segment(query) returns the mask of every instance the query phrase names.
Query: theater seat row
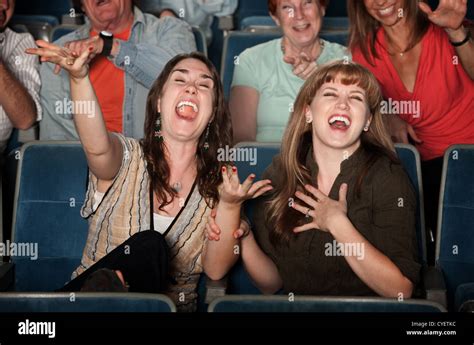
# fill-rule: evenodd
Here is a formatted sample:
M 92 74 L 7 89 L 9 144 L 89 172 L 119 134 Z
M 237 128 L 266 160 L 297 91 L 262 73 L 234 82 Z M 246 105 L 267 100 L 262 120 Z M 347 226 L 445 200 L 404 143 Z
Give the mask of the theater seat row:
M 26 257 L 12 257 L 9 265 L 14 265 L 15 277 L 10 291 L 21 292 L 51 292 L 69 280 L 70 274 L 79 263 L 87 234 L 87 222 L 78 214 L 84 200 L 87 180 L 87 165 L 81 145 L 76 142 L 33 142 L 23 146 L 20 152 L 15 196 L 12 240 L 18 243 L 37 243 L 38 249 L 36 261 Z M 420 261 L 430 273 L 425 279 L 425 294 L 429 297 L 434 295 L 439 303 L 445 304 L 445 289 L 450 310 L 457 310 L 466 302 L 474 299 L 474 239 L 472 235 L 472 225 L 474 221 L 474 202 L 473 198 L 474 184 L 470 176 L 474 165 L 474 145 L 458 145 L 450 148 L 445 154 L 437 245 L 436 268 L 426 267 L 425 237 L 422 201 L 417 214 L 417 231 L 420 255 Z M 241 143 L 240 148 L 255 148 L 257 152 L 257 165 L 252 165 L 248 162 L 236 162 L 242 177 L 251 172 L 261 175 L 279 149 L 278 144 Z M 397 145 L 397 152 L 417 192 L 419 200 L 423 200 L 422 195 L 419 156 L 415 148 L 407 145 Z M 254 295 L 258 293 L 241 265 L 237 265 L 228 275 L 227 294 Z M 233 299 L 232 304 L 235 309 L 235 303 L 249 304 L 246 300 Z M 245 211 L 251 216 L 252 205 L 248 204 Z M 381 300 L 371 303 L 385 303 L 389 301 Z M 205 292 L 200 286 L 202 300 Z M 201 300 L 201 311 L 206 309 Z M 262 308 L 267 305 L 263 301 Z

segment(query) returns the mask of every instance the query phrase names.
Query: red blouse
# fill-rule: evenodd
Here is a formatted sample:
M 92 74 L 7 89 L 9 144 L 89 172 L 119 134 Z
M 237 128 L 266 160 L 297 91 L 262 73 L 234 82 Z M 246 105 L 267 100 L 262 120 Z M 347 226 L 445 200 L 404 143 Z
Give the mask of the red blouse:
M 385 36 L 382 28 L 378 29 L 376 48 L 379 58 L 373 60 L 375 66 L 371 65 L 364 57 L 359 48 L 352 51 L 353 60 L 366 67 L 375 75 L 379 82 L 385 99 L 382 109 L 383 113 L 398 113 L 403 120 L 412 125 L 417 135 L 423 142 L 417 146 L 423 160 L 428 160 L 443 156 L 445 150 L 452 144 L 474 144 L 474 83 L 461 65 L 461 61 L 450 42 L 446 32 L 432 23 L 421 41 L 422 49 L 413 92 L 408 92 L 395 69 L 385 48 Z

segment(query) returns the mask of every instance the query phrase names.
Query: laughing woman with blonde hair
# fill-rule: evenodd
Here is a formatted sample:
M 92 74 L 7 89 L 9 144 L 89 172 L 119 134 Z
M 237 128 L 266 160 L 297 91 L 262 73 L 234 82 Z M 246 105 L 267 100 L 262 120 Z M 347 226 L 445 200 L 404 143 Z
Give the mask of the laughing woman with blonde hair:
M 242 257 L 244 265 L 256 285 L 263 293 L 274 293 L 280 289 L 297 294 L 326 295 L 374 295 L 410 298 L 418 281 L 419 267 L 417 261 L 415 223 L 416 198 L 408 177 L 397 159 L 393 145 L 382 121 L 380 110 L 381 95 L 377 81 L 369 71 L 357 64 L 337 62 L 319 69 L 304 84 L 296 100 L 295 109 L 284 135 L 280 153 L 263 175 L 272 181 L 273 190 L 257 200 L 253 229 L 242 240 Z M 215 224 L 211 224 L 208 237 L 213 240 L 219 240 L 229 234 L 217 231 Z

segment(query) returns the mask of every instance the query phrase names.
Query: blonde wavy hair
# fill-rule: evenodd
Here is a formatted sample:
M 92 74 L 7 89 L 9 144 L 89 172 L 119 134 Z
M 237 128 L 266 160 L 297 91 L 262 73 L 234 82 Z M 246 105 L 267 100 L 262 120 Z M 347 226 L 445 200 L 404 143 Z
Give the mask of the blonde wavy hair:
M 356 85 L 365 90 L 368 106 L 372 119 L 368 131 L 361 134 L 361 145 L 368 153 L 368 159 L 365 163 L 361 173 L 358 177 L 355 189 L 356 195 L 360 196 L 361 185 L 370 168 L 380 156 L 387 156 L 394 162 L 399 163 L 396 155 L 394 146 L 384 125 L 380 109 L 383 98 L 377 81 L 373 74 L 361 65 L 337 61 L 320 68 L 306 80 L 299 93 L 296 100 L 293 113 L 283 136 L 281 148 L 279 173 L 281 173 L 283 183 L 274 185 L 271 200 L 266 204 L 270 224 L 274 224 L 270 238 L 273 243 L 286 242 L 290 239 L 293 227 L 304 223 L 304 215 L 287 206 L 288 200 L 295 195 L 296 190 L 304 191 L 304 184 L 312 184 L 309 168 L 305 166 L 307 153 L 312 146 L 312 124 L 306 122 L 305 115 L 306 110 L 313 100 L 317 92 L 324 83 L 337 81 L 345 85 Z

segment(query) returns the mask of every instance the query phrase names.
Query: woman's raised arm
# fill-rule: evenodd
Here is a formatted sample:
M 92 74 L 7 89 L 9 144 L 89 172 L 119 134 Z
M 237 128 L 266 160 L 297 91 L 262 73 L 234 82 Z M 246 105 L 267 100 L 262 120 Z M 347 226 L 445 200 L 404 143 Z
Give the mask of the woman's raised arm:
M 80 139 L 87 158 L 89 168 L 94 175 L 100 180 L 111 180 L 115 177 L 119 170 L 121 165 L 123 153 L 122 146 L 118 138 L 107 131 L 100 107 L 92 85 L 89 78 L 89 63 L 94 56 L 91 50 L 86 50 L 79 56 L 67 49 L 38 39 L 37 44 L 39 48 L 31 48 L 26 50 L 27 53 L 38 55 L 43 63 L 50 62 L 57 65 L 55 72 L 59 72 L 60 68 L 65 69 L 69 74 L 70 80 L 71 98 L 73 106 L 74 122 Z

